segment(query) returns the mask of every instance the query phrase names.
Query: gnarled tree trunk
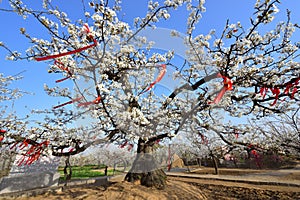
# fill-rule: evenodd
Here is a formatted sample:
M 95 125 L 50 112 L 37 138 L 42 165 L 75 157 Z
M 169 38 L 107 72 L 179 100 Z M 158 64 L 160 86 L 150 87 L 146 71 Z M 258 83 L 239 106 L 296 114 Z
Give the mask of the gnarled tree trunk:
M 143 140 L 141 139 L 140 138 L 138 142 L 137 155 L 130 170 L 127 174 L 125 178 L 125 180 L 129 182 L 133 182 L 140 181 L 140 184 L 149 187 L 155 187 L 159 189 L 164 189 L 166 182 L 166 175 L 163 169 L 159 168 L 159 166 L 152 155 L 154 143 L 147 143 Z

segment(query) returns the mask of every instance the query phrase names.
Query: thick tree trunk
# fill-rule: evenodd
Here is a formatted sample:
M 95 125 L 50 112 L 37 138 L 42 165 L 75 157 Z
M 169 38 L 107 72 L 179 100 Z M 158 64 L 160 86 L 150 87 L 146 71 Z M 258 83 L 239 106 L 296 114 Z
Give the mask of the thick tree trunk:
M 144 140 L 140 139 L 139 138 L 137 153 L 137 155 L 130 170 L 127 174 L 125 178 L 126 181 L 130 182 L 134 182 L 139 181 L 141 185 L 143 185 L 149 187 L 154 187 L 160 189 L 164 189 L 166 182 L 166 175 L 163 169 L 159 168 L 159 166 L 156 162 L 152 154 L 153 148 L 152 150 L 152 145 L 147 144 Z

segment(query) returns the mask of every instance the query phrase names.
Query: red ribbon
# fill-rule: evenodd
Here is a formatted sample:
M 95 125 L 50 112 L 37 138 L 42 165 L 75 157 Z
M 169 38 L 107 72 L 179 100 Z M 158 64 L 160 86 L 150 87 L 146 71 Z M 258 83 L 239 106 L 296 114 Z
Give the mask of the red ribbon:
M 48 146 L 50 142 L 49 141 L 45 141 L 36 145 L 32 145 L 18 162 L 18 166 L 21 166 L 25 160 L 26 157 L 28 157 L 24 165 L 29 165 L 38 160 L 41 154 L 44 150 L 44 148 Z M 20 148 L 23 144 L 25 146 L 22 149 L 25 147 L 27 147 L 30 141 L 29 139 L 25 139 L 21 145 L 20 144 Z
M 285 84 L 285 88 L 286 87 L 283 92 L 283 93 L 287 95 L 289 94 L 291 89 L 292 89 L 290 96 L 291 99 L 293 99 L 295 94 L 297 93 L 298 89 L 296 86 L 299 84 L 300 78 L 297 78 L 295 81 L 289 82 Z M 277 87 L 273 88 L 270 88 L 271 91 L 274 96 L 275 94 L 275 99 L 271 106 L 274 106 L 279 98 L 279 96 L 281 92 L 279 88 Z M 260 90 L 260 94 L 264 100 L 269 88 L 265 87 L 261 87 Z
M 293 88 L 291 96 L 291 99 L 293 99 L 295 94 L 296 92 L 297 94 L 298 88 L 296 87 L 299 83 L 300 79 L 300 78 L 296 79 L 295 83 L 293 83 L 294 88 Z
M 128 151 L 131 151 L 132 150 L 134 145 L 133 144 L 129 144 L 128 147 Z
M 279 99 L 280 89 L 278 88 L 272 88 L 270 89 L 273 95 L 274 94 L 275 94 L 275 98 L 274 102 L 270 105 L 273 106 L 277 103 L 278 97 Z M 269 88 L 265 87 L 261 87 L 263 88 L 260 88 L 260 94 L 263 98 L 264 99 L 267 93 Z M 285 94 L 289 89 L 290 85 L 289 84 L 284 92 Z
M 35 58 L 36 61 L 43 61 L 51 59 L 56 59 L 54 58 L 62 57 L 64 56 L 73 54 L 78 53 L 87 49 L 97 46 L 97 41 L 94 39 L 93 38 L 91 34 L 90 35 L 90 30 L 87 24 L 84 24 L 84 30 L 85 28 L 84 32 L 89 35 L 88 36 L 92 41 L 93 39 L 93 44 L 91 44 L 87 46 L 77 49 L 71 51 L 58 54 L 54 55 L 47 56 L 43 57 Z
M 35 58 L 36 61 L 43 61 L 51 59 L 56 59 L 54 58 L 62 57 L 67 55 L 71 55 L 77 53 L 78 53 L 87 49 L 91 48 L 95 46 L 97 46 L 97 42 L 94 38 L 93 40 L 93 44 L 77 49 L 71 51 L 58 54 L 54 55 L 47 56 L 43 57 Z
M 64 67 L 66 66 L 61 62 L 57 60 L 54 61 L 54 65 L 55 65 L 60 69 L 64 71 L 65 71 L 69 72 L 68 67 Z
M 292 100 L 293 99 L 295 94 L 298 90 L 296 87 L 295 88 L 294 87 L 291 95 Z
M 258 155 L 256 150 L 251 150 L 251 154 L 255 156 L 257 156 Z
M 212 103 L 214 104 L 218 104 L 226 92 L 226 91 L 234 89 L 233 88 L 233 81 L 227 77 L 222 75 L 219 72 L 218 77 L 219 77 L 223 78 L 223 82 L 224 86 L 223 87 Z
M 1 143 L 4 139 L 4 136 L 2 135 L 0 135 L 0 141 Z M 2 134 L 6 133 L 6 130 L 4 130 L 0 129 L 0 133 Z
M 15 148 L 18 143 L 17 141 L 16 143 L 14 143 L 12 147 L 9 148 L 11 149 Z
M 278 88 L 271 88 L 272 93 L 275 94 L 275 99 L 273 103 L 270 105 L 273 106 L 277 103 L 278 97 L 279 99 L 280 89 Z
M 260 93 L 262 97 L 263 95 L 263 99 L 264 99 L 268 91 L 268 88 L 267 87 L 263 87 L 260 89 Z
M 236 129 L 234 130 L 235 138 L 238 139 L 239 135 L 239 134 Z
M 82 106 L 87 106 L 93 104 L 99 104 L 101 99 L 101 98 L 99 95 L 96 99 L 90 102 L 79 103 L 78 105 L 79 107 Z
M 53 109 L 58 109 L 56 108 L 62 107 L 66 105 L 71 104 L 80 100 L 81 99 L 83 98 L 81 97 L 74 99 L 70 101 L 64 103 L 53 107 Z
M 128 141 L 125 141 L 121 146 L 120 144 L 120 148 L 123 148 L 127 145 Z
M 19 146 L 19 147 L 21 150 L 28 146 L 30 141 L 30 140 L 25 139 Z
M 38 160 L 41 154 L 41 150 L 40 150 L 35 153 L 35 154 L 28 158 L 27 162 L 24 164 L 27 165 L 25 164 L 29 165 L 33 163 L 34 161 Z
M 72 77 L 72 73 L 69 71 L 68 67 L 65 67 L 63 63 L 59 61 L 55 60 L 54 63 L 56 66 L 62 70 L 67 72 L 68 76 L 62 79 L 57 80 L 54 82 L 58 83 L 68 79 Z
M 64 81 L 70 78 L 71 78 L 71 76 L 67 76 L 67 77 L 54 81 L 57 83 Z
M 205 135 L 199 132 L 198 134 L 200 135 L 202 142 L 202 144 L 206 144 L 207 146 L 208 143 L 208 141 L 207 137 L 203 136 Z
M 18 161 L 18 165 L 16 166 L 21 166 L 25 159 L 25 158 L 24 154 L 23 157 L 19 160 Z
M 293 84 L 291 83 L 287 83 L 286 88 L 284 91 L 284 94 L 289 94 L 290 90 L 293 86 Z
M 163 64 L 161 65 L 162 69 L 159 74 L 155 81 L 150 84 L 148 88 L 143 91 L 142 93 L 144 93 L 148 91 L 157 83 L 162 80 L 162 79 L 166 72 L 166 66 L 167 65 Z

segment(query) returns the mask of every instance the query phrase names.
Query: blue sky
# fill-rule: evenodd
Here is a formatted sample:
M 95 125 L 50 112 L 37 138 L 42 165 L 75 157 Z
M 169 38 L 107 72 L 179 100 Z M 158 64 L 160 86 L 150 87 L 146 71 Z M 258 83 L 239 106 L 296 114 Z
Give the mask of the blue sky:
M 13 62 L 5 60 L 7 53 L 4 49 L 0 48 L 0 73 L 4 73 L 4 75 L 13 75 L 23 71 L 24 78 L 13 84 L 13 87 L 17 87 L 28 92 L 33 93 L 33 95 L 26 95 L 15 102 L 15 109 L 21 116 L 29 113 L 30 109 L 39 108 L 50 108 L 58 103 L 57 99 L 48 97 L 43 90 L 44 82 L 51 86 L 55 86 L 55 81 L 61 75 L 51 75 L 47 73 L 48 68 L 47 63 L 30 61 L 32 62 L 22 61 Z M 249 19 L 253 12 L 253 6 L 256 0 L 207 0 L 205 6 L 207 10 L 202 19 L 197 26 L 196 33 L 208 33 L 210 29 L 222 30 L 228 18 L 233 23 L 240 21 L 246 28 L 249 23 Z M 24 52 L 29 44 L 27 40 L 19 32 L 20 27 L 25 27 L 28 32 L 32 32 L 37 37 L 43 36 L 45 33 L 39 24 L 31 17 L 26 20 L 14 13 L 4 12 L 0 11 L 1 25 L 0 40 L 12 49 Z M 147 1 L 143 0 L 124 0 L 122 4 L 123 8 L 121 18 L 131 25 L 134 17 L 142 16 L 146 13 L 147 7 Z M 171 12 L 171 20 L 167 21 L 162 21 L 156 26 L 160 28 L 175 29 L 181 32 L 185 32 L 186 14 L 183 8 L 179 8 L 177 12 Z M 56 0 L 52 0 L 53 4 L 58 4 L 61 9 L 66 11 L 72 19 L 77 19 L 83 15 L 83 11 L 80 0 L 66 0 L 62 1 Z M 299 7 L 300 9 L 300 1 L 295 0 L 291 1 L 285 1 L 279 6 L 280 12 L 277 18 L 283 20 L 286 15 L 286 9 L 289 8 L 292 12 L 292 21 L 296 23 L 300 20 Z M 0 3 L 0 8 L 8 8 L 7 0 Z M 163 44 L 164 48 L 168 48 L 168 44 Z M 39 6 L 35 1 L 34 6 Z M 24 3 L 31 1 L 24 1 Z

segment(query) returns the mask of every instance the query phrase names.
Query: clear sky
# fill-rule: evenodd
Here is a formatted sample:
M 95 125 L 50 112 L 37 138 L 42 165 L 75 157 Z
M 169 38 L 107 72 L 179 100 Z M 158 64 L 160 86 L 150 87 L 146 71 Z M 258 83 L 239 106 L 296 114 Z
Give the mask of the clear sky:
M 13 87 L 17 87 L 25 91 L 32 93 L 32 95 L 26 95 L 15 103 L 15 109 L 20 115 L 29 114 L 30 109 L 39 108 L 37 109 L 50 108 L 58 103 L 57 99 L 48 97 L 43 90 L 44 82 L 51 86 L 55 86 L 55 81 L 62 75 L 51 75 L 47 73 L 48 68 L 47 63 L 31 61 L 32 62 L 22 61 L 13 62 L 5 60 L 7 53 L 4 49 L 0 48 L 0 73 L 4 73 L 4 75 L 13 75 L 23 71 L 24 78 L 13 85 Z M 240 21 L 246 28 L 249 23 L 249 17 L 254 13 L 253 6 L 256 0 L 207 0 L 205 6 L 207 10 L 197 27 L 196 32 L 206 34 L 211 29 L 222 30 L 228 18 L 233 23 Z M 19 29 L 24 26 L 28 32 L 32 32 L 37 37 L 42 37 L 46 34 L 40 25 L 31 17 L 25 20 L 14 13 L 0 11 L 1 25 L 0 40 L 12 49 L 24 52 L 29 45 L 27 40 L 20 33 Z M 120 17 L 131 25 L 134 17 L 142 16 L 146 13 L 147 7 L 147 1 L 143 0 L 124 0 L 122 4 L 123 6 Z M 167 29 L 176 29 L 181 32 L 185 32 L 186 14 L 181 7 L 177 12 L 171 12 L 171 20 L 167 21 L 161 21 L 156 27 Z M 66 11 L 72 19 L 77 19 L 83 16 L 83 12 L 81 0 L 52 0 L 52 4 L 58 4 L 61 9 Z M 279 6 L 280 12 L 277 16 L 277 20 L 283 20 L 286 15 L 286 8 L 292 10 L 292 22 L 297 23 L 300 19 L 300 11 L 299 13 L 300 4 L 300 0 L 291 0 L 287 1 L 282 0 L 283 3 Z M 171 43 L 160 44 L 163 49 L 174 48 Z M 0 8 L 8 8 L 7 1 L 0 1 Z M 37 1 L 32 3 L 35 7 L 41 6 L 37 2 L 43 3 L 41 1 Z M 24 3 L 33 1 L 24 0 Z M 177 47 L 179 51 L 181 49 Z

